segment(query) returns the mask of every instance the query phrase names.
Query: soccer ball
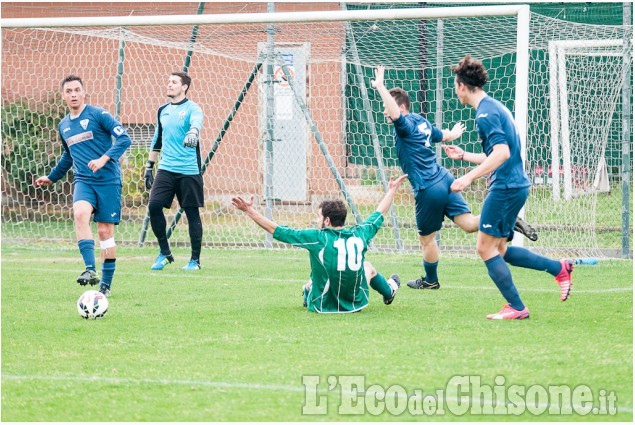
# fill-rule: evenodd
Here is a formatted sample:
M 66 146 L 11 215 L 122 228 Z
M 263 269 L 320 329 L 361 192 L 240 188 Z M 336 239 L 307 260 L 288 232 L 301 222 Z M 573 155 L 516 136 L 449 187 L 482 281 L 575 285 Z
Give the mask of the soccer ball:
M 77 309 L 81 317 L 85 319 L 95 319 L 102 318 L 108 310 L 109 305 L 108 300 L 101 292 L 94 290 L 88 290 L 80 296 L 77 302 Z

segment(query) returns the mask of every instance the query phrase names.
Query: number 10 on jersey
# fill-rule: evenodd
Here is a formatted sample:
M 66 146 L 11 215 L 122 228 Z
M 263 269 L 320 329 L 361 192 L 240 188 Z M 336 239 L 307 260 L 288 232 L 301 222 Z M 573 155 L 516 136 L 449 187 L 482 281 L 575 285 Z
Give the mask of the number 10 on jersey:
M 347 265 L 349 270 L 354 271 L 359 271 L 363 263 L 363 259 L 362 256 L 364 247 L 364 243 L 362 239 L 358 237 L 351 237 L 347 239 L 337 239 L 333 244 L 338 252 L 337 271 L 345 271 Z

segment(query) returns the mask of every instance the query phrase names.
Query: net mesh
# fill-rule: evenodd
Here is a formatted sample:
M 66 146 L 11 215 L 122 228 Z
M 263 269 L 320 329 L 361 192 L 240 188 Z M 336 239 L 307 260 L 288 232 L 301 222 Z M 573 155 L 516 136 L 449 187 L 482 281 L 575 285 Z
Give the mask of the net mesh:
M 453 93 L 453 75 L 449 69 L 467 53 L 483 61 L 490 75 L 485 90 L 514 111 L 516 72 L 516 17 L 473 17 L 438 20 L 414 20 L 182 26 L 174 25 L 127 27 L 2 29 L 2 222 L 3 238 L 30 241 L 52 240 L 72 243 L 75 239 L 72 218 L 72 179 L 70 175 L 50 188 L 36 189 L 32 184 L 35 177 L 47 174 L 62 154 L 56 125 L 67 111 L 58 94 L 61 79 L 72 73 L 83 77 L 90 103 L 107 109 L 123 123 L 134 142 L 123 158 L 123 219 L 117 230 L 118 243 L 155 243 L 151 230 L 143 237 L 148 195 L 141 178 L 156 123 L 156 109 L 167 101 L 165 90 L 169 73 L 186 68 L 194 81 L 187 96 L 202 106 L 205 118 L 201 141 L 206 204 L 202 212 L 205 247 L 280 246 L 230 205 L 232 195 L 255 196 L 256 206 L 280 224 L 306 228 L 314 222 L 317 205 L 324 199 L 346 197 L 350 202 L 349 224 L 373 211 L 383 194 L 386 177 L 400 174 L 390 126 L 384 121 L 382 101 L 370 84 L 376 65 L 387 67 L 386 86 L 406 88 L 413 101 L 411 112 L 420 113 L 441 128 L 450 128 L 457 120 L 466 123 L 467 131 L 457 143 L 472 151 L 481 152 L 474 125 L 474 110 L 460 106 Z M 631 67 L 615 47 L 589 55 L 583 41 L 632 38 L 632 27 L 575 24 L 531 14 L 527 160 L 526 170 L 534 183 L 525 216 L 540 231 L 540 239 L 530 246 L 549 254 L 599 256 L 617 254 L 621 235 L 619 207 L 611 205 L 619 188 L 621 113 L 620 91 L 624 67 Z M 549 42 L 556 40 L 580 40 L 582 46 L 564 58 L 567 78 L 557 83 L 567 85 L 573 187 L 580 193 L 568 199 L 554 199 L 552 167 L 552 122 L 550 107 Z M 376 250 L 419 252 L 412 193 L 408 184 L 396 196 L 392 212 L 374 242 Z M 447 254 L 474 255 L 475 235 L 468 235 L 446 220 L 438 243 Z M 590 190 L 601 158 L 606 158 L 611 194 Z M 476 215 L 487 193 L 485 181 L 480 179 L 464 194 Z M 175 226 L 171 237 L 172 245 L 189 244 L 185 216 Z M 458 176 L 470 168 L 439 153 L 440 162 Z M 176 221 L 176 201 L 166 217 Z

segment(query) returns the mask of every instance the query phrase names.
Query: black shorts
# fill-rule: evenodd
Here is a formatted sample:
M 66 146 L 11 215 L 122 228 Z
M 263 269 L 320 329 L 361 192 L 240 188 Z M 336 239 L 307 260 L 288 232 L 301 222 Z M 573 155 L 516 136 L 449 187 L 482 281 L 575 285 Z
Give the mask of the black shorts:
M 158 170 L 150 194 L 150 202 L 160 202 L 164 208 L 170 208 L 175 195 L 181 208 L 204 207 L 203 177 L 199 174 L 195 175 L 185 175 L 164 170 Z

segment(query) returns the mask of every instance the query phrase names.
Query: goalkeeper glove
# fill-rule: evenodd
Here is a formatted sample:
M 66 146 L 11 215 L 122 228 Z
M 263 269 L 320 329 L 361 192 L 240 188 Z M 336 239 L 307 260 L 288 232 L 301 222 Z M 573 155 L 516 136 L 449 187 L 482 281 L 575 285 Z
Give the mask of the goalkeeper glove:
M 146 166 L 144 177 L 145 186 L 147 190 L 151 190 L 154 181 L 153 168 L 153 167 L 155 163 L 156 162 L 148 160 Z
M 183 144 L 184 147 L 195 148 L 197 147 L 199 142 L 198 131 L 196 128 L 193 128 L 189 130 L 184 139 Z

